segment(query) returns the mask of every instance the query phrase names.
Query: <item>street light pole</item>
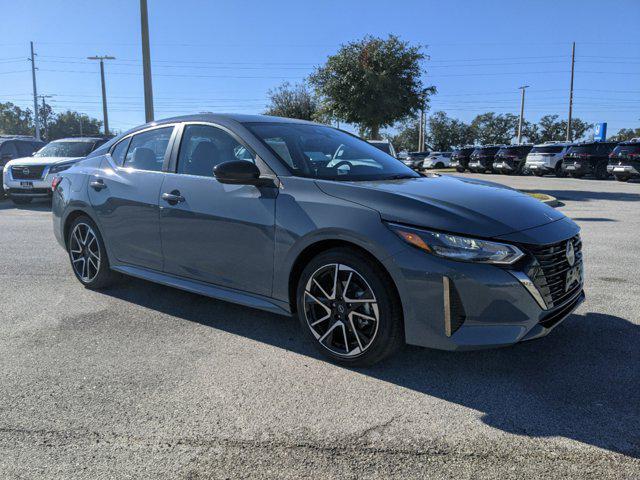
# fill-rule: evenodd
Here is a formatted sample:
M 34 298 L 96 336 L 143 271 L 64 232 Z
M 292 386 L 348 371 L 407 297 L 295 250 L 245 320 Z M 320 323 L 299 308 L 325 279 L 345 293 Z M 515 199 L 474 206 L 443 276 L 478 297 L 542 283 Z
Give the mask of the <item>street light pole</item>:
M 106 91 L 104 69 L 104 60 L 113 60 L 116 58 L 112 56 L 94 56 L 90 57 L 87 57 L 87 59 L 92 60 L 99 60 L 100 62 L 101 83 L 102 93 L 103 114 L 104 128 L 104 132 L 105 136 L 109 136 L 109 132 L 108 115 L 107 108 Z
M 573 95 L 574 77 L 575 55 L 575 42 L 573 42 L 572 47 L 571 72 L 570 84 L 569 107 L 567 126 L 566 139 L 568 142 L 572 141 L 572 130 L 571 132 L 572 124 L 572 117 Z
M 153 94 L 152 87 L 151 68 L 150 55 L 149 32 L 147 0 L 140 0 L 141 24 L 141 34 L 143 69 L 144 95 L 145 99 L 145 121 L 150 122 L 154 120 Z
M 522 91 L 521 97 L 521 105 L 518 129 L 517 143 L 519 144 L 521 143 L 522 133 L 522 129 L 524 117 L 524 110 L 525 94 L 525 90 L 530 86 L 526 85 L 518 88 Z

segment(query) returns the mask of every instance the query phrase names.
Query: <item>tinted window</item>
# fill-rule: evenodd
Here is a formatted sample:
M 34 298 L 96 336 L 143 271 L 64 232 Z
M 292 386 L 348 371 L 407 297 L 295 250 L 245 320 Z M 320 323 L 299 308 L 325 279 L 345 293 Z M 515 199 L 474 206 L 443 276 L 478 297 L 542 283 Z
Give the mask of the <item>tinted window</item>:
M 133 168 L 138 170 L 155 171 L 161 171 L 163 166 L 164 159 L 167 147 L 174 127 L 165 127 L 144 132 L 133 136 L 125 158 L 124 166 L 128 168 Z
M 522 155 L 528 152 L 528 151 L 532 148 L 528 146 L 511 146 L 513 147 L 509 147 L 501 148 L 498 153 L 502 155 Z
M 129 137 L 123 141 L 117 144 L 111 153 L 111 157 L 118 166 L 122 166 L 124 162 L 126 152 L 129 145 L 131 139 Z
M 4 141 L 0 146 L 0 157 L 10 157 L 8 159 L 13 159 L 18 157 L 18 151 L 15 144 L 17 142 L 8 141 Z
M 185 174 L 213 177 L 213 170 L 216 165 L 229 161 L 244 160 L 254 162 L 255 158 L 254 154 L 241 144 L 233 137 L 222 129 L 204 125 L 189 125 L 185 127 L 178 157 L 178 173 Z
M 622 144 L 617 146 L 613 151 L 613 155 L 621 155 L 636 154 L 640 154 L 640 143 L 634 143 L 632 144 Z
M 501 147 L 488 147 L 486 148 L 480 148 L 475 150 L 473 154 L 484 155 L 495 155 Z
M 326 179 L 356 181 L 419 176 L 401 162 L 365 141 L 336 129 L 320 125 L 284 123 L 251 123 L 245 125 L 289 167 L 295 175 Z
M 26 142 L 22 141 L 20 142 L 16 142 L 16 144 L 18 151 L 19 156 L 23 157 L 32 155 L 32 154 L 37 148 L 30 142 Z
M 89 142 L 75 141 L 56 141 L 48 144 L 41 149 L 35 156 L 38 157 L 86 157 L 92 150 L 94 145 L 93 141 Z
M 537 146 L 532 148 L 531 153 L 550 153 L 552 154 L 559 153 L 563 150 L 564 146 L 560 145 L 556 145 L 552 146 Z

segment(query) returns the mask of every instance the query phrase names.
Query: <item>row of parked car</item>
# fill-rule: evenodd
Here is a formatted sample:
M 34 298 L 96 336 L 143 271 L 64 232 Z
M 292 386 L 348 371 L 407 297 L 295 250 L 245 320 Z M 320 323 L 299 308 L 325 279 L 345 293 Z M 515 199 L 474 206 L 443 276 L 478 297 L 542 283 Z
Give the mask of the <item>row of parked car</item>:
M 459 172 L 469 171 L 476 173 L 497 173 L 514 175 L 529 174 L 540 176 L 551 174 L 561 177 L 570 176 L 576 178 L 591 175 L 598 179 L 605 179 L 612 175 L 619 181 L 628 181 L 631 177 L 640 177 L 640 137 L 626 142 L 601 142 L 593 141 L 577 143 L 551 142 L 535 145 L 530 144 L 467 146 L 456 149 L 452 152 L 412 152 L 400 160 L 408 166 L 418 171 L 434 168 L 454 167 Z
M 55 175 L 69 168 L 108 140 L 104 137 L 83 137 L 65 138 L 46 143 L 29 136 L 0 136 L 0 198 L 6 195 L 16 204 L 28 204 L 35 198 L 50 198 L 52 193 L 51 184 Z

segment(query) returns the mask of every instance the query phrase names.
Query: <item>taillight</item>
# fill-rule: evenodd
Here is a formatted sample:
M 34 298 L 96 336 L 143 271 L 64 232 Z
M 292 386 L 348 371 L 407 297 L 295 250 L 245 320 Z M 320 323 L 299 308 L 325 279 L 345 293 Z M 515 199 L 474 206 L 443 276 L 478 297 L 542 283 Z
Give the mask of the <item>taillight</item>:
M 57 176 L 53 178 L 51 186 L 53 192 L 54 191 L 55 191 L 57 187 L 60 183 L 62 181 L 62 177 L 58 176 Z

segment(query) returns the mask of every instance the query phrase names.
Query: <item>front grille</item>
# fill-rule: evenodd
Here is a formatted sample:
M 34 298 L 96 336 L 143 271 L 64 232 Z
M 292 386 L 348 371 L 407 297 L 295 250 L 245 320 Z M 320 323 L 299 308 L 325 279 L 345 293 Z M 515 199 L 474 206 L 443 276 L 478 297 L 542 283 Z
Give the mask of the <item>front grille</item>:
M 553 308 L 561 305 L 575 296 L 583 287 L 582 281 L 573 282 L 567 290 L 566 286 L 568 273 L 574 268 L 579 267 L 582 276 L 582 244 L 579 234 L 569 239 L 551 245 L 539 246 L 526 246 L 535 259 L 527 273 L 541 294 L 548 308 Z M 567 256 L 567 243 L 572 242 L 575 256 L 574 264 L 570 265 Z
M 11 168 L 12 178 L 19 180 L 28 180 L 41 179 L 45 168 L 45 166 L 12 166 Z

